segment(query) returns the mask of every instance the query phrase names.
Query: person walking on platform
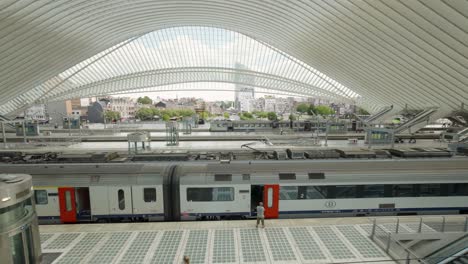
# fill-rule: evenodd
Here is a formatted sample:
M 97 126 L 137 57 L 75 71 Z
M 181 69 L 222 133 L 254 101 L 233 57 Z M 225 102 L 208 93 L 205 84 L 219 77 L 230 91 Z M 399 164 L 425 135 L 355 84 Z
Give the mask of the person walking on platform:
M 257 221 L 256 226 L 258 229 L 258 226 L 261 220 L 262 224 L 262 228 L 264 228 L 265 227 L 264 222 L 264 214 L 265 208 L 264 210 L 263 204 L 264 203 L 260 202 L 256 209 L 257 211 Z
M 188 256 L 184 256 L 183 259 L 183 263 L 186 264 L 190 264 L 190 260 Z

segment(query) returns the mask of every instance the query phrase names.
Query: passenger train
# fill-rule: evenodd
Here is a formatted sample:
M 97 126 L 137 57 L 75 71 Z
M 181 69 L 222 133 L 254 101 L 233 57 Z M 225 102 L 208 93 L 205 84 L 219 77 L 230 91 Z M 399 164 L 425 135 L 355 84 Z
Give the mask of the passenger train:
M 259 131 L 272 131 L 276 129 L 291 129 L 301 131 L 325 131 L 328 125 L 329 133 L 364 132 L 364 126 L 363 122 L 354 120 L 336 120 L 332 121 L 322 120 L 313 120 L 279 121 L 257 120 L 214 120 L 210 122 L 210 132 L 236 132 Z
M 281 218 L 427 214 L 468 214 L 468 163 L 466 159 L 447 159 L 387 160 L 314 160 L 281 162 L 261 161 L 238 161 L 227 164 L 211 162 L 92 164 L 42 164 L 0 165 L 0 173 L 27 173 L 33 176 L 36 209 L 41 223 L 107 222 L 112 221 L 163 221 L 229 219 L 242 219 L 256 216 L 255 208 L 259 201 L 264 201 L 266 218 Z

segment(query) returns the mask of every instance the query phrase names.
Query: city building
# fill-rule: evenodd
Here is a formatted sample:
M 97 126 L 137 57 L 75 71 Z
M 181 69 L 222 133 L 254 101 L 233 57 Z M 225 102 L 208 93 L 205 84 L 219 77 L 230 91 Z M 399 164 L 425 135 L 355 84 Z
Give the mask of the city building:
M 135 117 L 135 107 L 136 101 L 133 99 L 129 97 L 109 97 L 109 103 L 107 106 L 107 110 L 115 111 L 120 113 L 121 119 L 134 119 Z

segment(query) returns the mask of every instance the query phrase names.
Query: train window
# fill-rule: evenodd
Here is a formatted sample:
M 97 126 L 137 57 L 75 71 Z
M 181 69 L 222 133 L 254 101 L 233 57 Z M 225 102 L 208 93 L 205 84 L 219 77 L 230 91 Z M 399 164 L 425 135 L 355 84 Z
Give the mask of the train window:
M 72 211 L 72 205 L 71 192 L 69 191 L 65 191 L 65 199 L 66 211 Z
M 48 204 L 48 195 L 46 190 L 35 190 L 34 192 L 36 204 L 42 204 L 40 205 Z
M 419 196 L 425 196 L 423 197 L 430 196 L 440 196 L 441 192 L 440 184 L 420 184 L 419 187 Z
M 373 198 L 384 197 L 385 191 L 385 186 L 383 185 L 364 185 L 363 188 L 363 193 L 361 194 L 358 193 L 358 197 L 369 198 Z
M 125 198 L 124 191 L 121 189 L 119 189 L 118 192 L 118 206 L 120 210 L 124 210 L 125 208 Z
M 143 191 L 143 195 L 144 201 L 148 203 L 151 202 L 156 202 L 156 188 L 144 188 Z
M 324 173 L 308 173 L 309 180 L 310 179 L 325 179 L 325 177 Z
M 455 184 L 444 184 L 448 190 L 447 189 L 448 196 L 468 196 L 468 184 L 466 183 L 459 183 Z
M 339 185 L 335 187 L 335 197 L 338 198 L 356 198 L 356 186 L 347 185 L 343 186 L 339 186 Z
M 196 202 L 203 201 L 234 201 L 234 188 L 230 187 L 216 187 L 214 188 L 187 188 L 187 201 L 198 201 Z
M 250 174 L 242 174 L 242 180 L 246 181 L 250 181 Z
M 215 174 L 214 176 L 214 180 L 217 181 L 232 181 L 232 174 Z
M 295 180 L 296 178 L 296 174 L 294 173 L 279 173 L 279 179 L 282 180 Z
M 327 196 L 327 187 L 325 186 L 307 186 L 306 197 L 308 199 L 325 199 Z
M 294 200 L 298 199 L 298 187 L 296 186 L 280 186 L 279 197 L 280 200 Z
M 281 186 L 280 189 L 280 200 L 284 200 L 317 199 L 323 199 L 327 198 L 327 186 Z
M 268 201 L 267 202 L 267 207 L 270 208 L 273 206 L 273 188 L 269 187 L 271 188 L 268 188 L 267 193 L 267 197 Z
M 393 197 L 412 197 L 414 196 L 414 192 L 413 185 L 411 184 L 401 184 L 397 185 L 393 185 Z

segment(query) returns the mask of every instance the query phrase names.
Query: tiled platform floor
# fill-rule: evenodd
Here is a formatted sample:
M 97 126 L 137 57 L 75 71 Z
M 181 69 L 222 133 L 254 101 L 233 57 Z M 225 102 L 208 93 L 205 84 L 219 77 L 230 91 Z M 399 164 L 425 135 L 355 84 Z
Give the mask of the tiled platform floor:
M 381 263 L 394 263 L 383 251 L 368 238 L 368 225 L 338 223 L 330 225 L 316 221 L 301 220 L 275 220 L 267 221 L 267 227 L 256 229 L 253 221 L 197 222 L 175 223 L 139 223 L 117 224 L 99 224 L 40 226 L 43 253 L 62 253 L 51 263 L 181 263 L 184 255 L 190 256 L 191 263 L 337 263 L 377 261 Z

